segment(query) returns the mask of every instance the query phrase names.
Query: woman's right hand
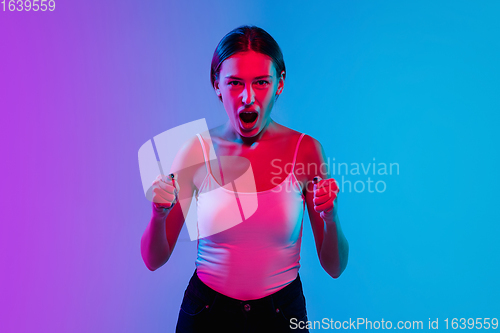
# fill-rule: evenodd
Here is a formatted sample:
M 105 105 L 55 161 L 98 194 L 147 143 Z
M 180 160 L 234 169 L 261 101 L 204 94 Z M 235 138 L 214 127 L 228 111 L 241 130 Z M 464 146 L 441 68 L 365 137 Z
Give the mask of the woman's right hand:
M 178 175 L 174 173 L 167 176 L 159 174 L 153 183 L 152 191 L 153 195 L 152 199 L 153 201 L 152 205 L 154 210 L 157 212 L 166 212 L 171 210 L 178 200 L 178 194 L 180 189 L 177 179 Z

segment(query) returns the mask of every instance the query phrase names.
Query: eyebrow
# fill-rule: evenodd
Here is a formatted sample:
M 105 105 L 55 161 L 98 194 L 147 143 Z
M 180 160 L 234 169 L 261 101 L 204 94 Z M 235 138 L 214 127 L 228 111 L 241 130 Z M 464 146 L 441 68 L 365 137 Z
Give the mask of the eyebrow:
M 242 80 L 244 79 L 231 75 L 224 77 L 227 79 L 235 79 Z M 255 79 L 268 78 L 272 78 L 272 76 L 270 75 L 263 75 L 261 76 L 255 77 Z

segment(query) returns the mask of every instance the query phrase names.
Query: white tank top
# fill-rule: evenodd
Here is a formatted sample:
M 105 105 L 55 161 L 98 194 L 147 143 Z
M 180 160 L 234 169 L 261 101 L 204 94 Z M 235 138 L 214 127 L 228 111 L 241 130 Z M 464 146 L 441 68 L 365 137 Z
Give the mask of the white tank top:
M 209 287 L 222 294 L 240 300 L 252 300 L 267 296 L 285 287 L 296 278 L 300 267 L 300 253 L 305 202 L 301 187 L 294 173 L 295 163 L 299 146 L 304 134 L 301 135 L 297 143 L 292 164 L 292 170 L 282 183 L 270 190 L 251 193 L 230 191 L 217 183 L 212 174 L 207 153 L 203 139 L 197 134 L 203 150 L 207 173 L 196 196 L 197 204 L 198 226 L 206 226 L 215 225 L 222 217 L 226 218 L 235 212 L 241 215 L 240 222 L 232 227 L 205 237 L 198 237 L 196 266 L 198 277 Z M 256 203 L 252 214 L 243 214 L 253 202 Z

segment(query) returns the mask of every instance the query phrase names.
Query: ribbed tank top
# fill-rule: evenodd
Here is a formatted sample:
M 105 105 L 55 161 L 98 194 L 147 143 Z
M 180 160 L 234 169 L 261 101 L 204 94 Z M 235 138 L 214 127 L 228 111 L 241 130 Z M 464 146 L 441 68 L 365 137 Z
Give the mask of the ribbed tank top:
M 196 266 L 197 274 L 201 281 L 219 293 L 240 300 L 252 300 L 267 296 L 285 287 L 296 278 L 300 267 L 300 253 L 305 202 L 301 187 L 294 173 L 294 169 L 299 145 L 304 135 L 301 135 L 296 145 L 291 172 L 282 183 L 271 189 L 260 192 L 233 192 L 219 185 L 212 174 L 203 138 L 197 133 L 203 151 L 207 173 L 196 196 L 197 204 L 198 226 L 202 226 L 206 229 L 232 217 L 239 218 L 241 222 L 220 232 L 204 237 L 198 237 Z

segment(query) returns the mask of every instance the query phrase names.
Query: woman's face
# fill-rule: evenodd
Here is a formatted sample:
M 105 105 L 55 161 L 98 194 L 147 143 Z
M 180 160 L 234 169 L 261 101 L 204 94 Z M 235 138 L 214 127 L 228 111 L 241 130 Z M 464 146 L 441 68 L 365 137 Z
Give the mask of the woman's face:
M 252 137 L 258 134 L 267 124 L 270 118 L 270 114 L 276 98 L 282 91 L 284 84 L 284 71 L 282 76 L 278 77 L 272 59 L 266 55 L 252 51 L 237 53 L 226 59 L 221 65 L 219 79 L 213 83 L 217 96 L 222 97 L 223 104 L 232 125 L 236 132 L 245 137 Z

